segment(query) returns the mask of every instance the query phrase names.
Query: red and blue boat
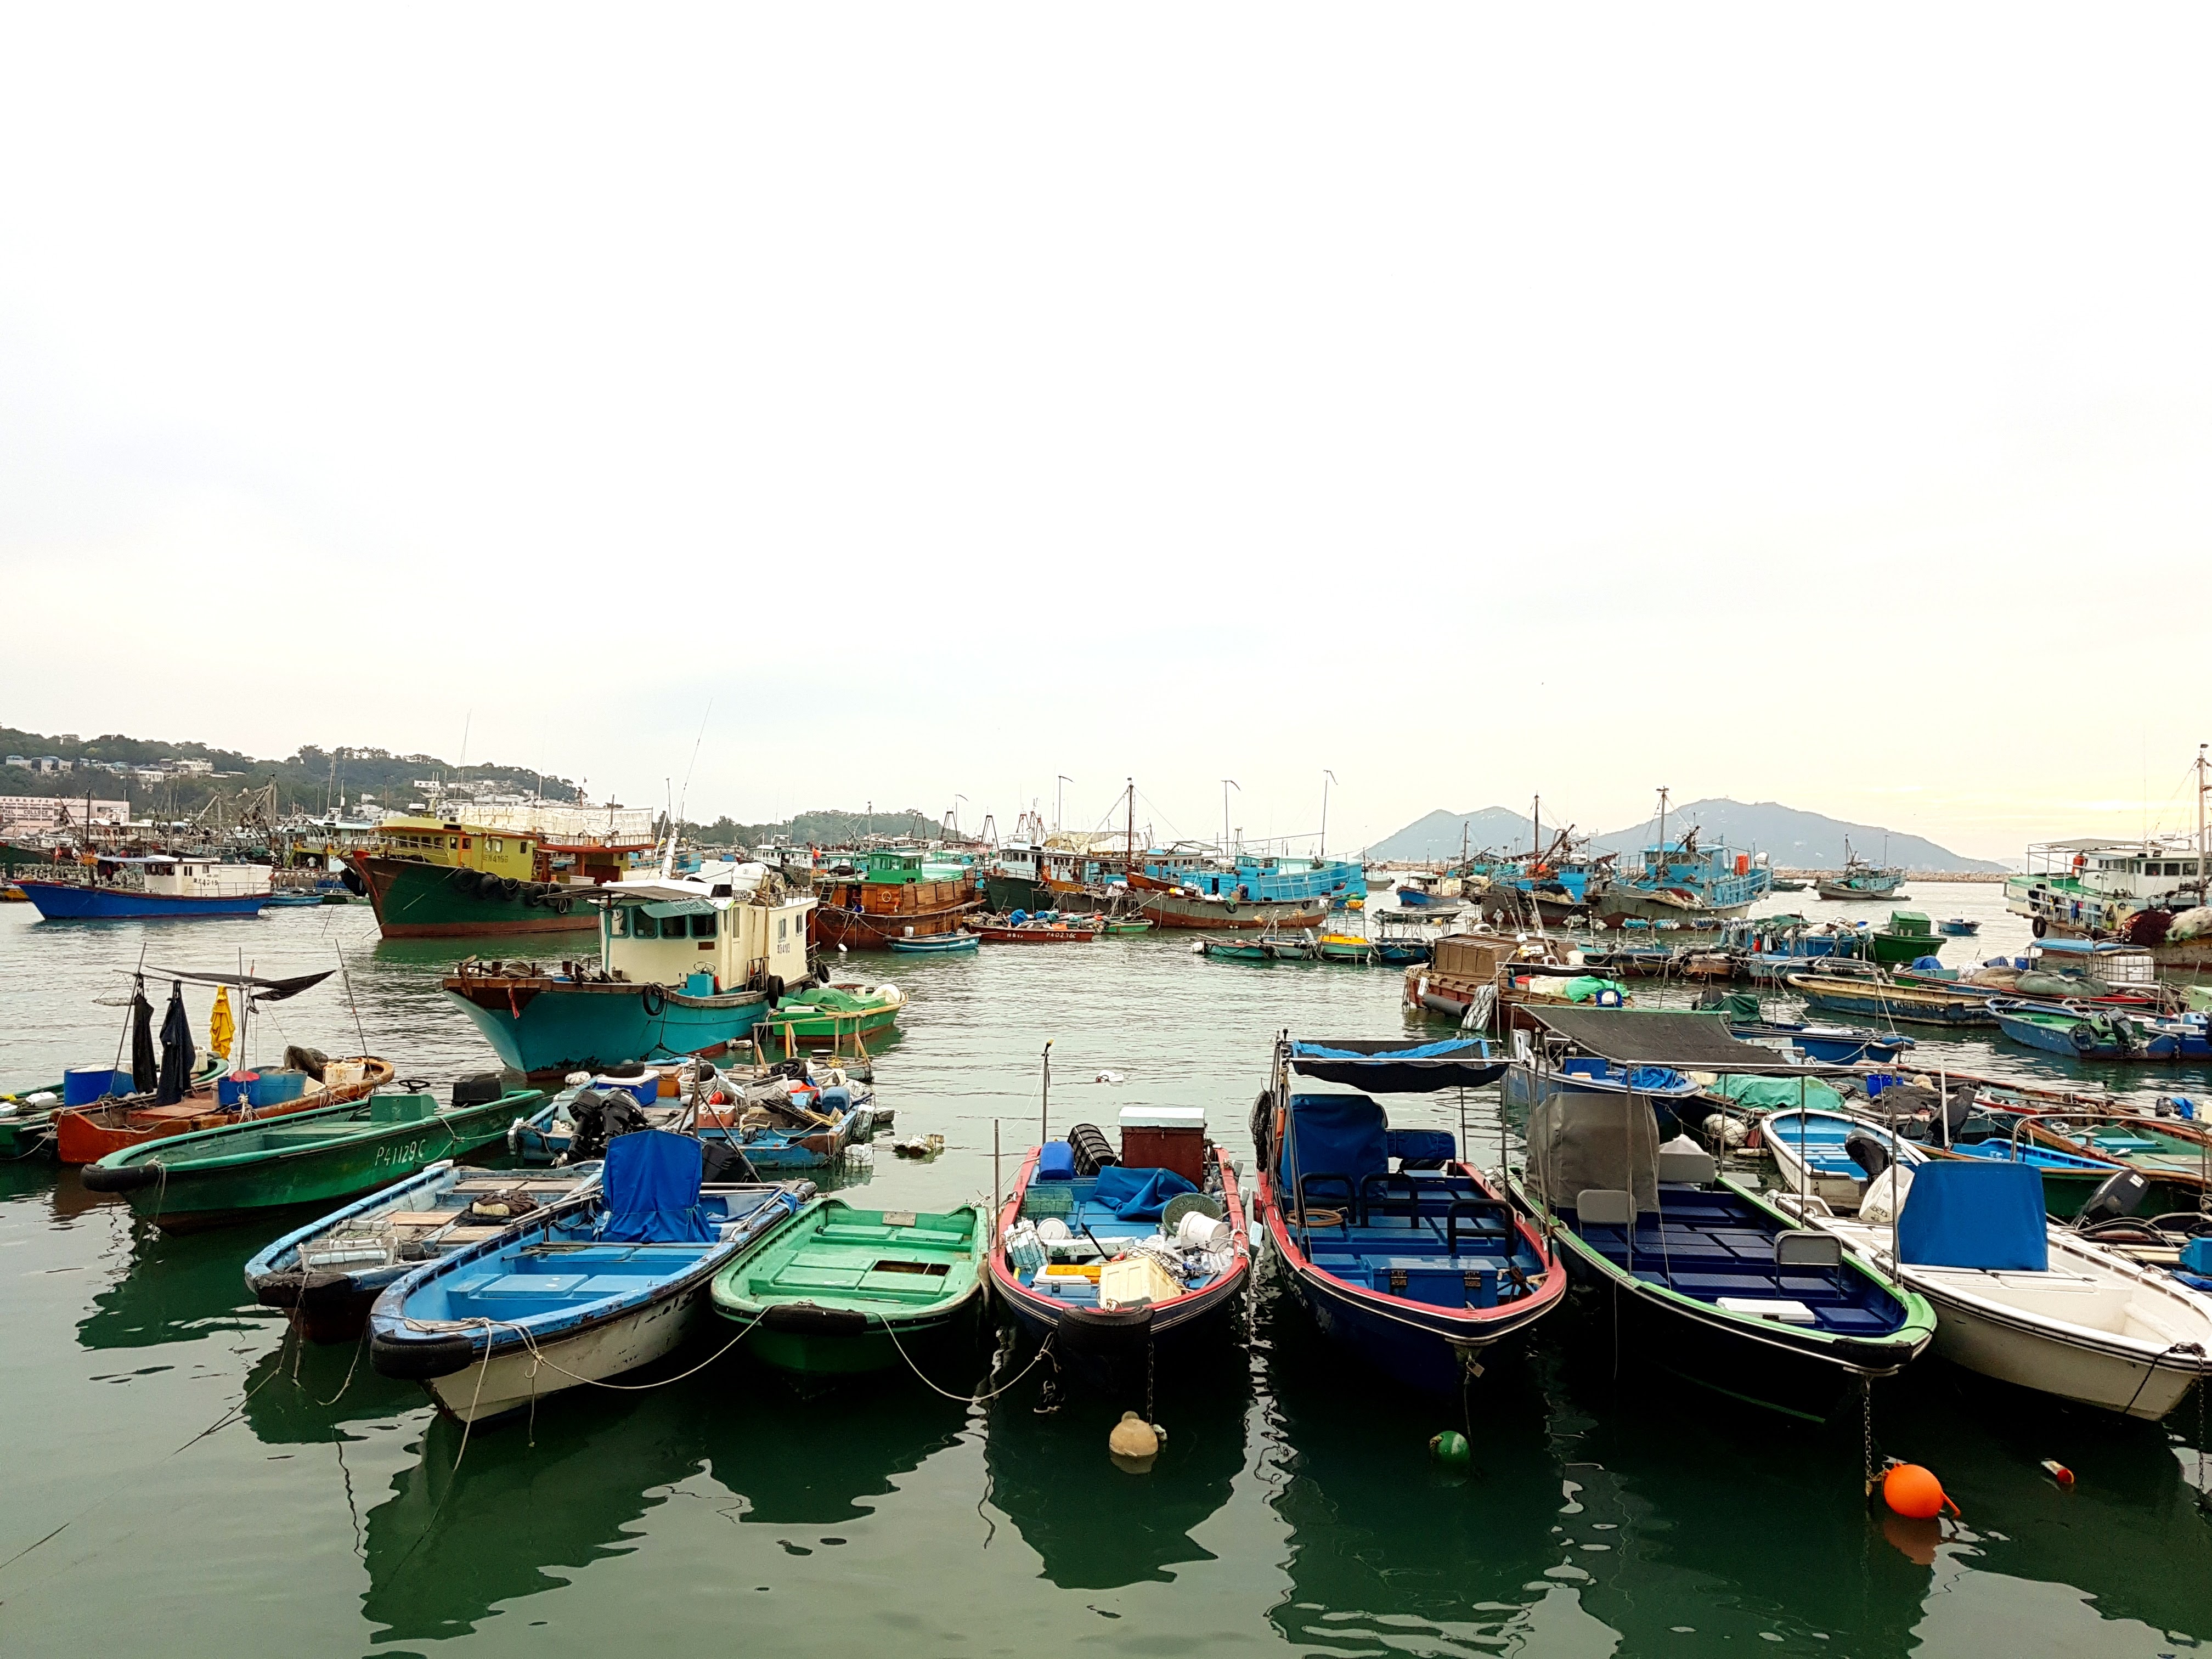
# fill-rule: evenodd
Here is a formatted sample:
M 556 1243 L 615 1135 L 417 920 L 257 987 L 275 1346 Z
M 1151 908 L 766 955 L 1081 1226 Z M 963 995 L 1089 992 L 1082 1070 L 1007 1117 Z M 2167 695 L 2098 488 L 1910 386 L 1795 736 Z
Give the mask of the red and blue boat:
M 272 870 L 265 865 L 228 863 L 204 857 L 156 855 L 137 858 L 99 860 L 93 881 L 79 883 L 18 878 L 15 884 L 46 920 L 96 920 L 258 915 L 271 899 Z
M 1534 1222 L 1466 1159 L 1449 1130 L 1390 1127 L 1373 1093 L 1424 1093 L 1495 1083 L 1507 1068 L 1480 1038 L 1416 1043 L 1397 1041 L 1279 1042 L 1270 1088 L 1255 1108 L 1254 1138 L 1261 1153 L 1255 1207 L 1294 1292 L 1326 1335 L 1401 1383 L 1449 1393 L 1481 1369 L 1479 1356 L 1526 1331 L 1563 1300 L 1568 1275 Z M 1291 1074 L 1352 1086 L 1358 1093 L 1292 1092 Z

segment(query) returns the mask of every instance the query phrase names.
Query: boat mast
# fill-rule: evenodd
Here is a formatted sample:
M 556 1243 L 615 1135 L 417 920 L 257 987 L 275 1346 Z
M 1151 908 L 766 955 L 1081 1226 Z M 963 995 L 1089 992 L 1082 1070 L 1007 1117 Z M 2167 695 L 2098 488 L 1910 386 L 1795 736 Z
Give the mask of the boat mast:
M 1668 790 L 1667 787 L 1661 787 L 1659 793 L 1658 830 L 1658 842 L 1661 863 L 1660 874 L 1662 879 L 1672 866 L 1668 854 L 1665 823 L 1667 813 Z
M 1540 854 L 1541 848 L 1540 836 L 1540 794 L 1532 798 L 1532 832 L 1531 848 L 1532 855 Z
M 2206 866 L 2207 850 L 2205 798 L 2208 787 L 2206 778 L 2208 762 L 2205 744 L 2200 743 L 2199 755 L 2195 763 L 2198 779 L 2197 799 L 2198 823 L 2197 839 L 2197 884 L 2199 905 L 2206 902 L 2208 873 Z
M 1327 812 L 1329 786 L 1334 781 L 1333 772 L 1324 768 L 1324 787 L 1319 843 L 1317 848 L 1316 862 L 1325 862 Z
M 1125 842 L 1125 872 L 1133 867 L 1133 776 L 1127 779 L 1127 830 Z

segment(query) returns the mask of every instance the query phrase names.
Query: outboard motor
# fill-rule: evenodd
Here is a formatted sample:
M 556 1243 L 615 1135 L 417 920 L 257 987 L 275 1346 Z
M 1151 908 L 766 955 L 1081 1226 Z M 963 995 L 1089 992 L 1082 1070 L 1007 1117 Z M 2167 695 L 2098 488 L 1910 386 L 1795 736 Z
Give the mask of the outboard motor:
M 1893 1162 L 1890 1150 L 1881 1138 L 1862 1129 L 1851 1131 L 1844 1141 L 1846 1155 L 1864 1171 L 1869 1181 L 1880 1176 Z
M 603 1157 L 607 1143 L 618 1136 L 650 1127 L 642 1110 L 628 1091 L 586 1090 L 571 1102 L 568 1110 L 574 1127 L 568 1161 L 578 1163 Z
M 2134 1216 L 2139 1212 L 2149 1194 L 2150 1184 L 2147 1177 L 2134 1170 L 2121 1170 L 2103 1182 L 2087 1199 L 2075 1219 L 2075 1228 L 2085 1231 L 2104 1222 Z
M 702 1185 L 715 1185 L 738 1183 L 758 1184 L 762 1177 L 741 1147 L 726 1139 L 710 1139 L 702 1141 Z

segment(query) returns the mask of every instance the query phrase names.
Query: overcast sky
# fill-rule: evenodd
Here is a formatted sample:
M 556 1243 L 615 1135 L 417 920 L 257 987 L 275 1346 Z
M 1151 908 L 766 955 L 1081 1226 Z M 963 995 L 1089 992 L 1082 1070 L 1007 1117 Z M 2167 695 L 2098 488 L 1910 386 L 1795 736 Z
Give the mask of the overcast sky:
M 762 819 L 823 805 L 1012 814 L 1065 774 L 1069 821 L 1102 818 L 1131 773 L 1160 832 L 1218 833 L 1224 775 L 1247 836 L 1315 830 L 1329 768 L 1333 844 L 1380 837 L 1428 810 L 1546 800 L 1546 818 L 1609 829 L 1648 815 L 1654 791 L 1785 801 L 2001 858 L 2043 836 L 2195 823 L 2185 767 L 2212 728 L 2208 701 L 2212 349 L 2203 9 L 1054 7 L 11 8 L 0 40 L 0 725 L 205 740 L 263 754 L 359 744 L 539 766 L 644 804 L 691 767 L 691 813 Z

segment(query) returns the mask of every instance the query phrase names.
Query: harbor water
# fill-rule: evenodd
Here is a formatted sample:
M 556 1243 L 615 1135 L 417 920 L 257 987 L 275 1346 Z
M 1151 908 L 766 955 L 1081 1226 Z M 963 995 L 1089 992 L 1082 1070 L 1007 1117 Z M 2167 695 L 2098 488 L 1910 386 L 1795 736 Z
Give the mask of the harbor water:
M 464 1434 L 350 1347 L 302 1347 L 244 1291 L 240 1268 L 276 1223 L 165 1237 L 47 1161 L 0 1166 L 0 1650 L 28 1656 L 545 1655 L 721 1652 L 1158 1655 L 1278 1651 L 1344 1656 L 1703 1654 L 2170 1656 L 2212 1639 L 2212 1547 L 2195 1401 L 2164 1425 L 2119 1421 L 1922 1361 L 1873 1395 L 1874 1449 L 1934 1468 L 1962 1512 L 1939 1529 L 1869 1511 L 1861 1414 L 1808 1429 L 1688 1387 L 1610 1340 L 1601 1304 L 1572 1301 L 1455 1400 L 1403 1393 L 1328 1347 L 1265 1269 L 1226 1340 L 1161 1368 L 1152 1409 L 1169 1439 L 1149 1474 L 1124 1474 L 1106 1455 L 1109 1424 L 1145 1401 L 1042 1391 L 1041 1370 L 977 1404 L 976 1371 L 802 1392 L 734 1352 L 678 1382 L 562 1394 L 524 1420 Z M 1038 1135 L 1138 1104 L 1198 1106 L 1240 1159 L 1275 1035 L 1358 1038 L 1407 1031 L 1397 969 L 1206 961 L 1172 934 L 954 957 L 854 958 L 910 993 L 903 1034 L 880 1051 L 877 1089 L 902 1134 L 943 1134 L 941 1157 L 909 1163 L 879 1144 L 859 1201 L 926 1210 L 988 1197 Z M 469 941 L 380 942 L 364 904 L 191 923 L 45 923 L 18 904 L 0 908 L 0 1085 L 22 1087 L 110 1057 L 142 954 L 159 1012 L 162 969 L 341 974 L 255 1020 L 253 1058 L 275 1060 L 287 1042 L 381 1055 L 440 1087 L 493 1061 L 438 980 Z M 2025 1078 L 2084 1077 L 2148 1093 L 2206 1089 L 2203 1072 L 2092 1067 L 2011 1046 L 1992 1031 L 1921 1041 L 1917 1066 Z M 1915 882 L 1902 908 L 1983 921 L 1979 938 L 1942 941 L 1954 966 L 2025 947 L 1996 885 Z M 1392 1103 L 1394 1121 L 1450 1127 L 1489 1165 L 1504 1132 L 1488 1092 Z M 1889 905 L 1826 905 L 1808 893 L 1778 896 L 1761 909 L 1886 919 Z M 1450 1428 L 1473 1443 L 1468 1470 L 1432 1462 L 1427 1442 Z M 1639 1003 L 1694 995 L 1633 983 Z M 204 1037 L 209 995 L 186 998 Z

